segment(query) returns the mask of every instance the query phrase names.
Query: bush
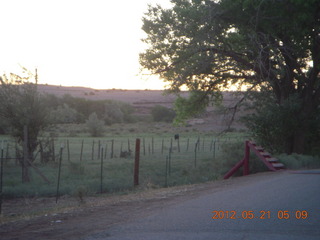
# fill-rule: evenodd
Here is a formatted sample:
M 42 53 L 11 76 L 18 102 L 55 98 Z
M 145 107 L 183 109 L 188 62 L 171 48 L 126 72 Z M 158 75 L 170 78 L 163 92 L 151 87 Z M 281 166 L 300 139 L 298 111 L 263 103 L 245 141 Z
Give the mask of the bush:
M 176 115 L 175 111 L 171 109 L 160 105 L 157 105 L 152 108 L 151 113 L 154 121 L 159 122 L 172 122 Z
M 50 114 L 50 122 L 55 123 L 73 123 L 78 122 L 79 116 L 78 112 L 74 109 L 69 107 L 67 104 L 63 104 L 62 106 L 58 106 L 57 109 L 51 111 Z
M 320 168 L 320 158 L 318 157 L 311 156 L 307 155 L 293 154 L 289 155 L 285 154 L 282 154 L 277 156 L 277 158 L 284 164 L 286 168 L 291 169 L 305 169 Z
M 130 123 L 135 121 L 134 116 L 133 118 L 132 114 L 134 111 L 133 107 L 130 105 L 125 103 L 113 101 L 107 101 L 105 105 L 105 109 L 104 120 L 107 125 L 110 125 L 116 123 L 123 123 L 125 122 Z
M 97 115 L 95 112 L 91 114 L 86 122 L 86 125 L 88 130 L 92 137 L 98 137 L 103 135 L 104 129 L 104 122 L 101 120 L 99 120 Z

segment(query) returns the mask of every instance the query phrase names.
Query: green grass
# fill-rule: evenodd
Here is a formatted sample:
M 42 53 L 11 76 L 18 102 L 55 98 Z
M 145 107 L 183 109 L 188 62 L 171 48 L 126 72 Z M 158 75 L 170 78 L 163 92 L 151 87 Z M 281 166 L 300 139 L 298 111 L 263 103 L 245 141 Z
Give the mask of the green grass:
M 129 133 L 121 135 L 112 135 L 101 138 L 92 138 L 87 136 L 79 137 L 55 137 L 55 148 L 56 162 L 40 163 L 39 155 L 34 164 L 51 181 L 49 185 L 30 167 L 31 183 L 21 183 L 21 167 L 12 160 L 6 160 L 4 165 L 3 186 L 3 194 L 4 198 L 27 197 L 55 196 L 57 189 L 58 170 L 60 156 L 59 155 L 60 146 L 64 145 L 63 152 L 59 195 L 71 195 L 81 199 L 86 196 L 97 194 L 101 192 L 101 155 L 98 159 L 98 144 L 108 151 L 103 153 L 103 170 L 102 193 L 124 192 L 133 190 L 133 182 L 134 154 L 128 158 L 119 158 L 120 150 L 128 151 L 128 138 L 131 149 L 134 153 L 136 134 Z M 140 167 L 139 188 L 156 188 L 179 185 L 199 183 L 219 179 L 243 157 L 245 136 L 235 133 L 218 137 L 204 133 L 188 134 L 188 132 L 180 135 L 180 153 L 177 141 L 173 139 L 173 133 L 152 134 L 146 132 L 137 136 L 141 138 Z M 320 161 L 318 157 L 294 155 L 281 155 L 277 157 L 290 169 L 313 168 L 320 167 Z M 266 167 L 252 155 L 250 162 L 251 172 L 267 171 Z M 197 149 L 197 158 L 195 161 L 195 144 L 200 136 L 200 143 Z M 114 157 L 111 159 L 111 143 L 112 139 L 114 143 Z M 168 161 L 172 138 L 172 143 L 171 163 L 169 168 Z M 13 148 L 14 144 L 10 144 L 10 157 L 14 156 Z M 80 162 L 80 155 L 82 141 L 83 145 L 82 159 Z M 69 152 L 67 146 L 67 140 L 69 144 Z M 152 138 L 153 140 L 153 153 L 152 150 Z
M 232 132 L 219 137 L 212 132 L 201 133 L 189 128 L 174 128 L 167 124 L 151 124 L 145 123 L 145 125 L 137 124 L 120 124 L 110 127 L 103 138 L 90 138 L 86 133 L 79 130 L 74 126 L 70 127 L 70 131 L 77 132 L 76 136 L 70 137 L 67 126 L 58 127 L 60 132 L 55 134 L 55 162 L 41 163 L 39 153 L 34 163 L 39 170 L 50 180 L 50 184 L 46 183 L 31 167 L 30 171 L 31 183 L 21 183 L 21 168 L 13 159 L 5 160 L 3 180 L 3 197 L 8 198 L 23 197 L 56 196 L 60 154 L 60 147 L 63 146 L 61 177 L 60 182 L 59 195 L 71 195 L 81 199 L 86 196 L 98 194 L 101 190 L 101 152 L 103 147 L 103 170 L 102 193 L 126 192 L 133 190 L 133 178 L 135 139 L 141 138 L 139 188 L 155 188 L 212 181 L 220 178 L 244 156 L 244 141 L 248 137 L 243 133 Z M 290 169 L 313 168 L 320 167 L 319 157 L 306 156 L 293 154 L 276 156 Z M 252 155 L 250 162 L 250 172 L 267 171 L 266 167 Z M 14 143 L 9 142 L 9 152 L 8 154 L 5 141 L 4 155 L 13 158 L 15 154 Z M 132 151 L 132 156 L 128 158 L 120 158 L 120 151 L 128 151 L 129 146 Z M 167 162 L 172 141 L 172 148 L 170 168 Z M 200 141 L 197 150 L 197 158 L 195 161 L 195 144 L 200 137 Z M 180 135 L 179 144 L 173 137 L 177 131 Z M 113 157 L 111 159 L 111 150 L 112 140 L 114 144 Z M 8 136 L 1 136 L 0 140 L 8 140 Z M 80 150 L 83 142 L 82 156 Z M 241 175 L 240 171 L 235 175 Z
M 222 154 L 222 145 L 228 143 L 236 141 L 244 142 L 245 134 L 233 132 L 219 137 L 213 132 L 199 132 L 192 128 L 184 127 L 177 128 L 165 123 L 136 123 L 132 124 L 116 124 L 106 128 L 105 137 L 97 138 L 90 137 L 86 132 L 80 131 L 83 126 L 63 125 L 51 129 L 44 136 L 54 136 L 55 152 L 55 162 L 41 163 L 39 153 L 34 164 L 52 183 L 47 183 L 30 167 L 31 183 L 21 183 L 21 167 L 15 164 L 15 160 L 6 160 L 4 165 L 3 188 L 3 196 L 6 198 L 44 196 L 55 196 L 57 188 L 58 170 L 60 155 L 60 147 L 63 146 L 62 162 L 59 195 L 71 195 L 81 198 L 85 196 L 100 193 L 101 189 L 101 152 L 103 147 L 103 173 L 102 192 L 107 193 L 133 190 L 133 177 L 135 142 L 136 137 L 141 139 L 139 188 L 155 188 L 204 182 L 218 179 L 228 170 L 224 165 L 225 159 Z M 120 151 L 128 151 L 128 147 L 132 152 L 132 156 L 128 158 L 120 158 Z M 10 142 L 8 157 L 15 157 L 14 143 Z M 172 147 L 170 171 L 166 164 L 166 160 L 169 156 L 169 151 L 172 140 Z M 197 151 L 196 167 L 195 164 L 195 144 L 200 137 L 200 141 Z M 179 144 L 174 138 L 175 132 L 180 134 Z M 111 159 L 111 152 L 112 140 L 114 144 L 113 157 Z M 5 136 L 0 137 L 4 140 L 9 138 Z M 82 141 L 83 148 L 81 153 Z
M 125 191 L 133 189 L 133 175 L 135 140 L 137 136 L 133 133 L 128 132 L 127 134 L 98 138 L 84 137 L 55 137 L 55 162 L 40 163 L 39 155 L 34 165 L 50 180 L 51 184 L 47 183 L 30 167 L 31 183 L 21 183 L 21 167 L 15 164 L 15 160 L 7 160 L 4 165 L 3 188 L 3 194 L 4 198 L 43 196 L 55 196 L 57 186 L 60 146 L 64 146 L 62 157 L 62 164 L 59 195 L 69 195 L 80 196 L 91 195 L 101 192 L 101 155 L 98 159 L 98 147 L 100 141 L 100 148 L 108 149 L 103 154 L 103 174 L 102 191 L 106 193 L 111 192 Z M 216 136 L 205 134 L 180 134 L 180 151 L 179 153 L 178 141 L 173 139 L 173 133 L 156 134 L 152 133 L 145 133 L 137 135 L 141 138 L 140 167 L 140 188 L 154 188 L 186 184 L 190 184 L 214 180 L 220 177 L 222 173 L 218 156 L 223 141 L 231 141 L 235 138 L 220 138 L 218 143 Z M 119 158 L 120 151 L 128 151 L 128 138 L 130 147 L 133 152 L 130 158 Z M 171 166 L 166 169 L 166 160 L 169 156 L 169 151 L 172 140 Z M 195 164 L 195 143 L 200 136 L 200 145 L 197 151 L 196 167 Z M 114 157 L 111 159 L 111 143 L 113 139 L 114 145 Z M 213 144 L 214 140 L 216 153 L 214 159 Z M 10 156 L 14 155 L 13 149 L 11 149 Z M 81 155 L 81 146 L 83 141 L 82 158 Z

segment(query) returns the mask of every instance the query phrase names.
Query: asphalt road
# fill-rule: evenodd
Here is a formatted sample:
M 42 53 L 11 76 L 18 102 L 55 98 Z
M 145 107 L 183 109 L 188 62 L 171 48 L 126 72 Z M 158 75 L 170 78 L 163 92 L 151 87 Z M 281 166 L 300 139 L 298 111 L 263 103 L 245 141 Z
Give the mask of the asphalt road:
M 226 186 L 220 189 L 216 189 L 194 197 L 191 199 L 155 210 L 152 214 L 135 220 L 113 226 L 106 230 L 84 238 L 86 240 L 130 240 L 134 239 L 163 240 L 215 239 L 260 240 L 271 240 L 275 239 L 284 240 L 290 239 L 295 240 L 320 240 L 320 171 L 304 171 L 302 172 L 288 172 L 274 173 L 267 177 L 252 177 L 245 184 L 241 181 Z

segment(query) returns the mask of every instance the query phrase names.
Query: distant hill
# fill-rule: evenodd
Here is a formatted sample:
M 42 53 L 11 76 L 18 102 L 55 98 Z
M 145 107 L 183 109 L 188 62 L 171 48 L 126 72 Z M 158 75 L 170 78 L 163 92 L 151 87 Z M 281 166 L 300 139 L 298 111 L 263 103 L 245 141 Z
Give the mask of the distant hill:
M 122 101 L 130 103 L 148 101 L 148 103 L 151 99 L 162 102 L 168 100 L 166 101 L 170 101 L 174 99 L 174 96 L 169 96 L 169 100 L 167 96 L 163 97 L 163 90 L 131 90 L 111 89 L 107 89 L 99 90 L 90 88 L 82 87 L 69 87 L 49 85 L 39 85 L 38 88 L 39 91 L 45 93 L 53 94 L 57 96 L 62 96 L 66 94 L 70 94 L 71 96 L 76 97 L 84 98 L 92 100 L 104 100 L 106 99 Z
M 153 106 L 157 105 L 161 105 L 172 109 L 176 98 L 175 94 L 165 95 L 162 90 L 132 90 L 110 89 L 99 90 L 85 87 L 69 87 L 49 85 L 38 85 L 38 92 L 52 94 L 61 97 L 67 94 L 76 97 L 92 100 L 112 100 L 125 102 L 131 104 L 136 110 L 136 114 L 149 114 Z M 215 107 L 210 106 L 207 110 L 207 113 L 199 118 L 189 120 L 190 124 L 198 125 L 197 128 L 202 126 L 209 129 L 218 129 L 223 130 L 226 126 L 226 124 L 230 118 L 230 114 L 224 114 Z M 223 92 L 224 98 L 223 105 L 227 107 L 233 107 L 239 97 L 234 96 L 233 92 Z M 243 128 L 243 125 L 237 121 L 238 117 L 236 116 L 233 126 L 235 129 Z M 189 92 L 182 92 L 181 95 L 188 96 Z
M 155 105 L 159 104 L 167 107 L 172 108 L 176 97 L 175 95 L 164 95 L 162 90 L 127 90 L 113 89 L 99 90 L 90 88 L 82 87 L 70 87 L 47 85 L 39 85 L 38 88 L 39 92 L 44 93 L 52 94 L 61 97 L 68 94 L 74 97 L 84 98 L 91 100 L 112 100 L 125 102 L 131 104 L 140 113 L 149 113 L 151 108 Z M 189 95 L 186 91 L 183 95 Z

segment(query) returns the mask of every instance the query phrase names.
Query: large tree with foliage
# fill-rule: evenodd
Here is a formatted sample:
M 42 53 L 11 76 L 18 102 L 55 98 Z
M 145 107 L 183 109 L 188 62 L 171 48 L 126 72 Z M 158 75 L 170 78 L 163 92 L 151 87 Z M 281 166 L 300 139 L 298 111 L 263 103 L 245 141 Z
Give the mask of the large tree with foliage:
M 159 6 L 151 6 L 143 19 L 143 29 L 148 36 L 143 40 L 150 46 L 140 57 L 141 65 L 167 81 L 170 85 L 171 90 L 177 91 L 184 85 L 193 92 L 191 99 L 180 101 L 180 106 L 187 106 L 182 108 L 184 116 L 196 112 L 207 105 L 219 92 L 231 86 L 246 86 L 248 94 L 251 91 L 267 97 L 268 101 L 279 110 L 286 109 L 286 113 L 282 116 L 293 122 L 293 128 L 286 132 L 281 130 L 277 134 L 285 134 L 283 146 L 287 152 L 303 152 L 310 132 L 314 131 L 314 119 L 319 116 L 320 88 L 320 2 L 316 0 L 224 0 L 217 1 L 208 0 L 172 0 L 172 8 L 166 9 Z M 264 109 L 272 114 L 271 108 Z M 257 133 L 256 127 L 253 123 L 252 127 Z M 270 128 L 273 132 L 280 129 Z M 265 125 L 265 131 L 271 126 Z
M 33 73 L 23 67 L 23 76 L 11 73 L 10 76 L 6 76 L 0 77 L 0 121 L 6 123 L 5 125 L 9 128 L 8 131 L 22 146 L 26 143 L 27 153 L 27 159 L 31 162 L 34 160 L 33 155 L 39 143 L 38 138 L 40 131 L 47 125 L 46 110 L 40 95 L 37 90 L 37 72 Z M 26 177 L 25 181 L 28 181 L 28 176 L 24 176 Z

